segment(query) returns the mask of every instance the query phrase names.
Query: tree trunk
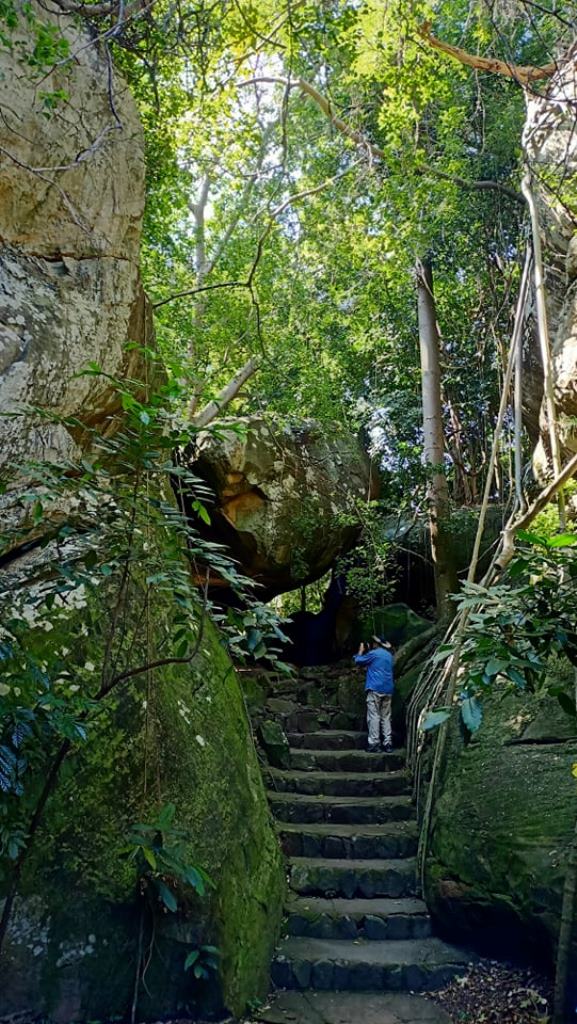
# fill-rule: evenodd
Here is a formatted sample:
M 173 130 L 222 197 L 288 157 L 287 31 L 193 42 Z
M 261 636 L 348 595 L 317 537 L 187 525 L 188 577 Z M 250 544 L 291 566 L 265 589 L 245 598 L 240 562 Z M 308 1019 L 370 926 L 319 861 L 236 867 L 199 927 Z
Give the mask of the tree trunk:
M 449 504 L 448 486 L 444 468 L 445 447 L 441 395 L 440 344 L 433 289 L 432 265 L 426 260 L 417 260 L 416 269 L 420 353 L 422 385 L 424 456 L 431 473 L 428 493 L 430 513 L 430 532 L 435 581 L 436 603 L 439 617 L 445 617 L 450 611 L 449 596 L 456 590 L 456 575 L 452 557 L 448 530 Z

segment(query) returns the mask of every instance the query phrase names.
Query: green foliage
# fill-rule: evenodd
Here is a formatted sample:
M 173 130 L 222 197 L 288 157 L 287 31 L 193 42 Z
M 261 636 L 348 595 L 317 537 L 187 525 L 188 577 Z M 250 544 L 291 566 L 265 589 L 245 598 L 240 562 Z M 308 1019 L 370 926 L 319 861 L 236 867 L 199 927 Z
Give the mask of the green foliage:
M 356 502 L 355 510 L 346 519 L 347 524 L 356 527 L 360 534 L 359 542 L 350 554 L 339 559 L 337 565 L 337 571 L 345 576 L 347 593 L 358 601 L 359 605 L 366 609 L 385 604 L 390 600 L 395 580 L 395 544 L 391 540 L 387 514 L 388 510 L 385 503 L 377 501 Z
M 135 666 L 130 655 L 143 644 L 153 595 L 170 597 L 171 613 L 162 642 L 168 663 L 190 664 L 202 646 L 204 616 L 213 614 L 236 657 L 270 658 L 280 667 L 278 643 L 284 637 L 272 610 L 262 608 L 251 592 L 252 583 L 243 576 L 221 546 L 202 537 L 196 522 L 206 522 L 212 494 L 176 454 L 190 447 L 196 432 L 181 416 L 183 385 L 173 378 L 161 380 L 151 352 L 142 352 L 156 386 L 150 395 L 140 381 L 108 379 L 123 413 L 116 431 L 101 432 L 73 419 L 57 419 L 60 426 L 87 437 L 86 454 L 80 461 L 40 462 L 12 468 L 16 479 L 26 478 L 26 487 L 15 491 L 16 525 L 1 536 L 3 553 L 33 544 L 38 553 L 16 578 L 9 577 L 0 599 L 0 786 L 8 810 L 2 822 L 2 847 L 9 860 L 17 857 L 26 833 L 21 820 L 32 813 L 39 794 L 39 781 L 59 750 L 73 749 L 89 740 L 93 723 L 109 706 L 109 696 L 135 675 L 150 671 L 150 658 Z M 194 582 L 207 579 L 216 571 L 244 601 L 245 611 L 223 613 Z M 143 607 L 134 608 L 129 627 L 124 610 L 135 576 L 144 581 Z M 111 614 L 105 622 L 91 612 L 90 596 L 106 591 Z M 68 634 L 71 615 L 83 619 L 76 637 Z M 94 364 L 85 372 L 98 380 L 103 372 Z M 55 418 L 34 410 L 48 424 Z M 188 516 L 184 493 L 190 501 L 192 516 Z M 160 546 L 151 543 L 152 536 L 163 538 Z
M 461 704 L 465 724 L 474 732 L 480 725 L 480 708 L 476 699 L 492 688 L 497 680 L 506 680 L 513 689 L 539 692 L 545 684 L 548 658 L 554 653 L 563 654 L 577 666 L 577 635 L 574 610 L 577 581 L 576 535 L 572 534 L 546 536 L 520 531 L 519 538 L 522 543 L 509 567 L 505 578 L 489 587 L 469 583 L 455 600 L 459 609 L 470 609 L 460 655 L 460 671 L 464 688 Z M 554 682 L 547 689 L 570 715 L 575 715 L 575 698 Z M 441 647 L 436 656 L 440 661 L 454 650 L 451 643 Z
M 211 972 L 215 972 L 218 968 L 218 959 L 219 952 L 218 948 L 211 945 L 202 945 L 197 949 L 193 950 L 187 955 L 184 966 L 186 971 L 192 969 L 194 976 L 197 980 L 207 980 L 210 976 Z
M 213 884 L 208 874 L 201 868 L 187 863 L 187 843 L 190 839 L 187 830 L 174 826 L 175 804 L 166 804 L 161 809 L 156 819 L 152 822 L 135 824 L 128 835 L 124 855 L 135 863 L 142 893 L 153 893 L 156 901 L 166 912 L 177 912 L 179 905 L 178 886 L 189 888 L 202 897 Z

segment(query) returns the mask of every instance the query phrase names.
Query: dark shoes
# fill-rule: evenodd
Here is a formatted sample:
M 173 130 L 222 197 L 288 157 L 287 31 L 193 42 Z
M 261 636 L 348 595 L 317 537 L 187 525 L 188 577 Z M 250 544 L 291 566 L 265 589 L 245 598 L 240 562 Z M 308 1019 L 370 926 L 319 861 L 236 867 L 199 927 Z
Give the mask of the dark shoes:
M 380 753 L 382 752 L 389 753 L 393 751 L 393 747 L 390 743 L 388 744 L 384 744 L 381 746 L 367 747 L 367 752 L 372 753 Z
M 382 750 L 386 753 L 390 753 L 393 751 L 393 747 L 391 743 L 386 743 L 388 744 L 383 744 Z
M 376 754 L 381 753 L 381 749 L 378 745 L 373 747 L 369 746 L 367 748 L 367 752 L 370 753 Z

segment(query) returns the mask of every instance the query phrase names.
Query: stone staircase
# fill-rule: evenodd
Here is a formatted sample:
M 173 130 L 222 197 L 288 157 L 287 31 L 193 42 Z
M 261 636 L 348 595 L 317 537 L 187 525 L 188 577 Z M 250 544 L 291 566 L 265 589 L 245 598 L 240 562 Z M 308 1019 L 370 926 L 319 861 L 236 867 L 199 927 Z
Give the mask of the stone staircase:
M 271 968 L 274 985 L 282 989 L 371 992 L 428 991 L 442 986 L 466 968 L 471 957 L 433 936 L 426 904 L 416 896 L 417 825 L 403 751 L 371 755 L 365 751 L 366 735 L 349 727 L 360 722 L 358 716 L 351 716 L 348 729 L 335 729 L 332 725 L 337 709 L 325 709 L 318 716 L 291 714 L 285 726 L 298 723 L 301 727 L 289 733 L 290 769 L 268 768 L 269 798 L 288 863 L 290 895 L 286 909 L 286 934 Z

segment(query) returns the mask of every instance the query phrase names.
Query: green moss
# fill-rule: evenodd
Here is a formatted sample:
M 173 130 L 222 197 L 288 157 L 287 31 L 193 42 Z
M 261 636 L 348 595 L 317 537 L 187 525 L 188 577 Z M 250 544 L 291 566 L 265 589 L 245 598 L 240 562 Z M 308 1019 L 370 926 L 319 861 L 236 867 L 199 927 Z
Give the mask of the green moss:
M 199 652 L 191 664 L 168 665 L 132 679 L 110 697 L 106 712 L 93 720 L 87 742 L 68 757 L 25 865 L 18 908 L 14 914 L 8 958 L 6 1001 L 17 1006 L 22 977 L 27 977 L 27 1006 L 62 1019 L 100 1019 L 128 1012 L 133 992 L 139 919 L 135 870 L 121 854 L 130 825 L 153 818 L 160 805 L 172 801 L 177 807 L 176 823 L 190 832 L 189 861 L 206 869 L 215 884 L 205 898 L 188 897 L 183 912 L 157 915 L 146 987 L 141 992 L 138 1011 L 144 1020 L 187 1008 L 226 1008 L 240 1015 L 250 999 L 266 994 L 270 960 L 280 926 L 285 885 L 282 858 L 271 819 L 238 678 L 214 627 L 207 619 Z M 151 602 L 149 648 L 131 620 L 143 606 L 143 585 L 135 580 L 127 604 L 126 643 L 130 666 L 173 655 L 166 628 L 171 611 L 170 594 L 155 593 Z M 90 626 L 81 656 L 99 665 L 103 656 L 103 640 L 98 625 L 109 611 L 110 595 L 103 592 L 66 625 L 72 636 L 81 622 Z M 217 945 L 221 952 L 218 983 L 200 984 L 182 970 L 187 951 L 202 942 Z M 152 937 L 152 922 L 145 920 L 146 942 Z
M 400 647 L 414 637 L 430 628 L 431 622 L 419 616 L 407 605 L 403 603 L 397 603 L 373 609 L 370 615 L 363 616 L 355 627 L 355 634 L 353 639 L 355 643 L 368 639 L 375 634 L 389 641 L 396 647 Z
M 557 704 L 549 698 L 505 696 L 501 693 L 484 702 L 485 718 L 477 737 L 466 745 L 460 728 L 455 722 L 450 731 L 448 761 L 434 815 L 428 872 L 428 891 L 434 912 L 448 925 L 476 940 L 479 928 L 512 929 L 522 942 L 530 935 L 535 943 L 542 942 L 544 954 L 552 957 L 558 929 L 565 866 L 577 814 L 577 786 L 570 769 L 577 756 L 577 739 L 566 741 L 566 724 L 560 716 Z M 545 731 L 551 743 L 534 742 L 531 735 L 535 722 L 549 720 Z

